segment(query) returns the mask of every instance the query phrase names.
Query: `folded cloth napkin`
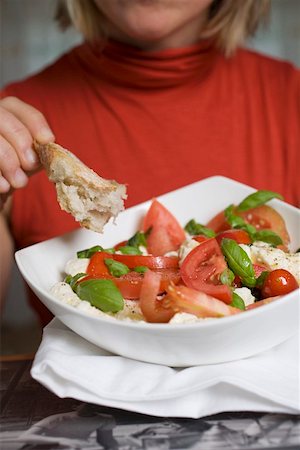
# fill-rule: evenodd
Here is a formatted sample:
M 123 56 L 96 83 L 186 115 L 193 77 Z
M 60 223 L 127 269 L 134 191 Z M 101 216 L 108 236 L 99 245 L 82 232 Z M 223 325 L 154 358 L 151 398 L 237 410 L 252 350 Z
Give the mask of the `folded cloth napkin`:
M 63 325 L 58 319 L 54 319 L 45 329 L 42 342 L 34 360 L 31 373 L 34 378 L 60 397 L 69 397 L 86 402 L 118 408 L 156 416 L 197 418 L 225 411 L 250 411 L 273 412 L 297 414 L 300 410 L 299 395 L 299 342 L 296 336 L 268 351 L 249 358 L 234 362 L 185 368 L 174 368 L 137 361 L 112 354 L 88 342 Z

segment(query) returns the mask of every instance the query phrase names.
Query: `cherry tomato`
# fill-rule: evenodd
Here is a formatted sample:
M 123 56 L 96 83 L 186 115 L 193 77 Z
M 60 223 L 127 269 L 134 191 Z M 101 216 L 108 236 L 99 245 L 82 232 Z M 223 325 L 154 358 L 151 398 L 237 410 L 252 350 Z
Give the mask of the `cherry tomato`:
M 141 310 L 145 318 L 148 322 L 157 323 L 165 323 L 169 321 L 175 313 L 172 308 L 168 308 L 163 305 L 161 300 L 157 300 L 157 295 L 159 294 L 160 280 L 160 275 L 156 272 L 150 271 L 150 270 L 145 273 L 143 282 L 140 294 L 140 304 Z
M 237 243 L 242 244 L 250 244 L 251 240 L 249 234 L 245 231 L 241 229 L 229 229 L 231 230 L 226 230 L 221 232 L 217 234 L 216 239 L 219 244 L 221 244 L 222 239 L 225 238 L 231 239 L 236 241 Z
M 263 284 L 262 290 L 262 294 L 263 298 L 271 297 L 288 294 L 294 290 L 296 290 L 299 286 L 294 276 L 288 271 L 284 269 L 276 269 L 269 273 L 266 277 Z
M 231 315 L 241 313 L 240 309 L 232 307 L 213 297 L 204 293 L 182 285 L 176 286 L 170 284 L 167 290 L 167 294 L 163 300 L 163 305 L 166 307 L 171 308 L 177 312 L 184 312 L 196 315 L 196 316 L 201 318 L 210 317 L 222 317 Z
M 232 292 L 228 285 L 222 285 L 219 279 L 220 275 L 227 267 L 224 257 L 221 251 L 220 247 L 215 238 L 210 238 L 200 244 L 196 247 L 187 255 L 182 264 L 180 270 L 181 276 L 186 286 L 203 292 L 229 304 L 232 300 Z
M 107 274 L 103 274 L 98 273 L 97 275 L 89 275 L 81 279 L 80 282 L 86 280 L 94 278 L 111 279 L 119 289 L 122 295 L 125 299 L 138 300 L 140 297 L 142 284 L 144 279 L 144 275 L 133 271 L 120 277 L 114 277 L 108 273 Z M 160 279 L 160 283 L 158 293 L 163 293 L 172 281 L 175 285 L 181 280 L 179 270 L 173 269 L 164 269 L 154 271 L 159 275 Z
M 177 250 L 186 237 L 183 229 L 175 217 L 158 201 L 154 199 L 143 221 L 142 230 L 145 232 L 150 229 L 151 229 L 149 236 L 147 238 L 147 248 L 150 253 L 157 256 L 162 255 L 170 251 Z
M 159 256 L 137 255 L 114 254 L 110 256 L 112 256 L 114 260 L 121 262 L 126 265 L 131 269 L 137 266 L 145 266 L 151 269 L 165 269 L 178 268 L 178 264 L 179 258 L 175 256 L 170 257 L 166 256 Z

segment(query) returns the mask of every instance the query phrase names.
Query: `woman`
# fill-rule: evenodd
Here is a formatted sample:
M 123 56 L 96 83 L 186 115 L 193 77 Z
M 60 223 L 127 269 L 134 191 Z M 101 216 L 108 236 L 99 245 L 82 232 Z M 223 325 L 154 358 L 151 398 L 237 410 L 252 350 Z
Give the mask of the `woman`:
M 256 187 L 280 192 L 288 202 L 297 203 L 298 197 L 297 169 L 299 165 L 300 132 L 299 123 L 300 97 L 300 73 L 291 65 L 238 48 L 266 15 L 269 1 L 265 0 L 116 0 L 66 0 L 60 4 L 58 18 L 65 27 L 73 22 L 87 40 L 40 73 L 22 82 L 15 83 L 3 89 L 0 110 L 0 193 L 4 207 L 1 222 L 1 286 L 6 285 L 14 242 L 18 249 L 74 229 L 77 225 L 70 216 L 60 211 L 53 188 L 42 171 L 28 178 L 29 174 L 38 171 L 39 165 L 31 146 L 33 138 L 43 142 L 56 141 L 73 152 L 100 175 L 128 185 L 128 206 L 212 175 L 224 175 Z

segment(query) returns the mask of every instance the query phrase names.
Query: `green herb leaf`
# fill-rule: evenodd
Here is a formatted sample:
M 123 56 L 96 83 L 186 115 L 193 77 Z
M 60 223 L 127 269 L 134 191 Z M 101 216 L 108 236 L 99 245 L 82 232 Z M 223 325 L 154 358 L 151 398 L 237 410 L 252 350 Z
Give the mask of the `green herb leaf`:
M 260 190 L 248 196 L 238 205 L 237 210 L 240 211 L 245 211 L 264 204 L 274 198 L 283 199 L 283 197 L 279 194 L 271 191 L 265 190 Z
M 224 238 L 221 243 L 221 247 L 224 255 L 226 258 L 228 265 L 233 272 L 240 277 L 244 285 L 250 287 L 254 287 L 256 283 L 255 275 L 252 263 L 246 252 L 237 244 L 237 242 L 231 239 Z
M 69 284 L 73 290 L 78 280 L 83 277 L 87 276 L 87 274 L 85 273 L 79 273 L 74 276 L 70 275 L 67 275 L 64 280 L 64 282 Z
M 255 287 L 257 288 L 261 288 L 263 285 L 265 280 L 269 273 L 269 271 L 263 271 L 260 275 L 256 280 L 256 284 Z
M 103 251 L 103 248 L 101 246 L 97 245 L 90 248 L 82 250 L 77 252 L 77 258 L 91 258 L 92 255 L 97 252 L 102 251 Z
M 77 284 L 76 287 L 76 292 L 80 299 L 87 301 L 92 305 L 104 312 L 118 312 L 124 308 L 124 301 L 122 296 L 119 290 L 113 282 L 112 280 L 102 279 L 90 279 Z
M 145 273 L 148 269 L 149 271 L 148 267 L 144 266 L 137 266 L 132 270 L 138 273 Z
M 119 250 L 122 254 L 133 255 L 141 255 L 142 253 L 138 247 L 131 246 L 129 245 L 124 245 L 126 246 L 120 247 L 118 248 L 118 252 Z
M 106 258 L 105 257 L 104 262 L 108 268 L 109 271 L 111 275 L 112 275 L 115 277 L 119 277 L 126 274 L 130 272 L 130 269 L 124 264 L 120 262 L 114 260 L 112 259 Z
M 256 232 L 256 228 L 253 226 L 245 222 L 244 219 L 238 216 L 234 213 L 234 205 L 229 205 L 224 211 L 224 212 L 226 219 L 232 228 L 238 229 L 242 229 L 246 231 L 253 242 L 253 236 Z
M 275 246 L 283 244 L 283 242 L 280 236 L 274 232 L 270 230 L 259 230 L 261 231 L 256 231 L 253 236 L 253 240 L 258 241 L 262 241 L 270 244 Z
M 220 280 L 222 284 L 231 286 L 232 283 L 235 277 L 234 273 L 229 269 L 225 269 L 221 274 L 220 276 Z
M 196 222 L 195 219 L 191 219 L 185 226 L 184 229 L 187 233 L 193 236 L 198 235 L 203 235 L 207 237 L 215 237 L 215 233 L 212 229 L 208 228 L 201 224 Z
M 245 307 L 245 305 L 244 300 L 237 294 L 234 292 L 233 291 L 232 303 L 231 301 L 230 306 L 243 310 L 247 309 Z
M 143 233 L 145 232 L 138 231 L 127 241 L 127 245 L 133 247 L 137 247 L 142 246 L 146 247 L 147 245 L 146 238 L 148 234 L 147 233 L 149 232 Z

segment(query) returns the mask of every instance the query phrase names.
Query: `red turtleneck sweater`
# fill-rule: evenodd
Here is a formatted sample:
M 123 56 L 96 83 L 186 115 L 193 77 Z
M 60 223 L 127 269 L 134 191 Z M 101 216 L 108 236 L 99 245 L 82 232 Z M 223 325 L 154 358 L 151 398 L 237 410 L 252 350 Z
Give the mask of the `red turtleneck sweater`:
M 13 95 L 34 106 L 46 116 L 58 143 L 69 149 L 102 176 L 128 185 L 127 207 L 168 191 L 212 175 L 224 175 L 260 189 L 268 189 L 282 193 L 287 201 L 295 204 L 299 202 L 300 100 L 300 73 L 291 65 L 244 50 L 238 50 L 234 57 L 227 59 L 207 41 L 191 47 L 157 52 L 146 52 L 116 43 L 109 43 L 102 51 L 88 44 L 78 46 L 40 73 L 24 81 L 13 84 L 2 91 L 2 95 Z M 31 177 L 28 187 L 15 191 L 11 217 L 12 229 L 18 248 L 64 233 L 78 226 L 70 215 L 61 211 L 57 203 L 54 188 L 43 171 Z

